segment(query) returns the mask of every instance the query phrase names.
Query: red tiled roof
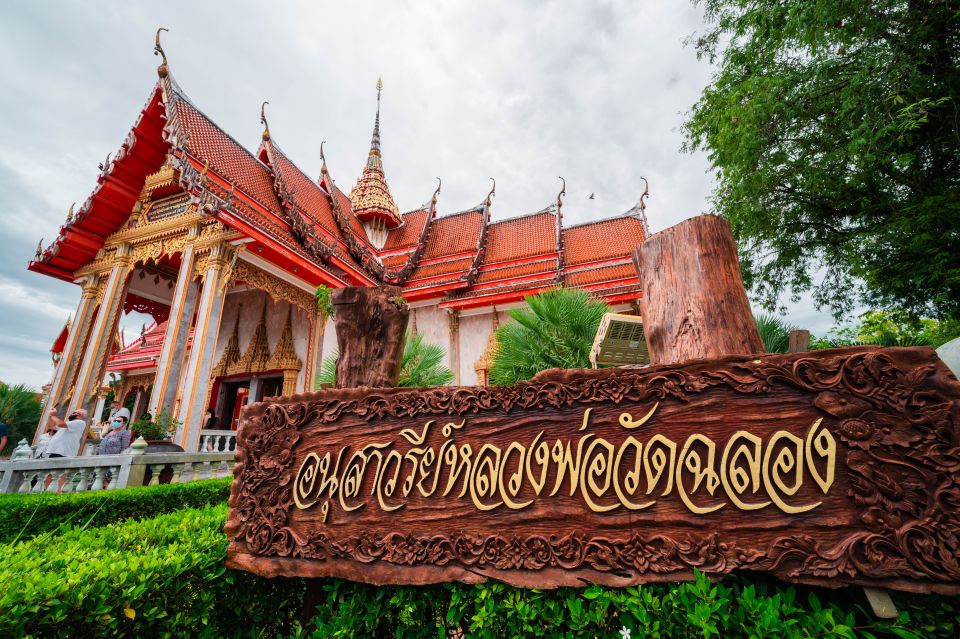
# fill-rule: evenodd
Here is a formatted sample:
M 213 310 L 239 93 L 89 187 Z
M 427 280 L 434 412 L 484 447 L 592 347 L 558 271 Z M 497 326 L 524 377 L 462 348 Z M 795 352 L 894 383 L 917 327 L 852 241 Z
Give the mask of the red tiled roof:
M 458 259 L 431 264 L 424 266 L 419 266 L 410 277 L 410 283 L 418 279 L 433 277 L 446 274 L 460 274 L 465 272 L 471 266 L 473 259 L 471 256 L 466 258 Z
M 432 222 L 426 247 L 422 259 L 430 259 L 467 252 L 476 252 L 483 223 L 483 211 L 478 209 L 437 218 Z
M 381 258 L 381 261 L 384 266 L 388 268 L 401 267 L 406 263 L 410 255 L 410 251 L 408 251 L 400 254 L 392 255 Z
M 635 248 L 644 241 L 641 221 L 631 215 L 614 218 L 567 228 L 562 230 L 564 261 L 565 265 L 571 265 L 623 256 L 630 256 Z
M 484 263 L 491 263 L 556 252 L 556 218 L 553 212 L 543 212 L 499 222 L 491 223 L 488 230 Z
M 306 211 L 311 218 L 332 236 L 339 239 L 340 233 L 335 221 L 328 196 L 321 187 L 306 176 L 274 143 L 272 147 L 275 166 L 273 167 L 293 194 L 297 204 Z
M 606 282 L 628 278 L 636 278 L 636 271 L 631 261 L 625 264 L 589 269 L 572 273 L 566 274 L 564 278 L 566 286 L 583 286 L 597 283 Z M 639 287 L 639 280 L 636 285 Z
M 268 167 L 257 159 L 253 155 L 224 132 L 186 100 L 181 98 L 176 100 L 176 113 L 189 136 L 187 149 L 190 154 L 202 161 L 209 161 L 211 167 L 214 171 L 230 181 L 273 212 L 280 212 L 280 207 L 274 189 L 273 179 Z
M 546 272 L 555 274 L 557 269 L 557 263 L 556 259 L 547 259 L 549 260 L 540 261 L 502 268 L 498 268 L 481 271 L 477 280 L 477 284 Z
M 428 209 L 422 209 L 405 213 L 401 216 L 404 223 L 400 226 L 391 230 L 381 251 L 387 251 L 415 245 L 418 242 L 429 213 Z

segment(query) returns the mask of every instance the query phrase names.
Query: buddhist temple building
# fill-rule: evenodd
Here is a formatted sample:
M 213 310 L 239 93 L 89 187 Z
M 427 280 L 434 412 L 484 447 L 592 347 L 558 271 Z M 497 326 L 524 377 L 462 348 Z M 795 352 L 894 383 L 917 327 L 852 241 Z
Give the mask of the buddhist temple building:
M 269 396 L 313 390 L 321 358 L 337 347 L 332 321 L 318 312 L 314 294 L 318 287 L 398 285 L 411 308 L 411 329 L 446 350 L 457 384 L 486 384 L 497 324 L 510 320 L 504 311 L 524 304 L 524 297 L 558 285 L 585 288 L 620 312 L 634 308 L 641 291 L 629 256 L 647 232 L 640 205 L 620 215 L 579 225 L 563 224 L 563 193 L 539 211 L 517 216 L 494 216 L 495 186 L 478 185 L 478 205 L 461 212 L 441 211 L 439 186 L 424 185 L 427 204 L 402 213 L 389 189 L 381 141 L 380 112 L 381 83 L 377 84 L 377 108 L 367 161 L 349 195 L 337 188 L 323 152 L 320 176 L 313 180 L 280 149 L 261 106 L 262 136 L 255 153 L 242 146 L 199 109 L 175 82 L 158 37 L 159 77 L 125 140 L 104 165 L 89 197 L 69 213 L 53 243 L 39 247 L 28 269 L 79 285 L 80 302 L 54 347 L 55 372 L 49 387 L 41 425 L 55 408 L 64 414 L 82 406 L 92 411 L 102 400 L 104 384 L 112 377 L 117 395 L 137 394 L 135 414 L 168 412 L 181 423 L 174 440 L 190 452 L 198 448 L 208 408 L 214 411 L 221 429 L 235 428 L 240 405 Z M 120 315 L 132 311 L 149 314 L 155 322 L 126 345 L 117 340 Z

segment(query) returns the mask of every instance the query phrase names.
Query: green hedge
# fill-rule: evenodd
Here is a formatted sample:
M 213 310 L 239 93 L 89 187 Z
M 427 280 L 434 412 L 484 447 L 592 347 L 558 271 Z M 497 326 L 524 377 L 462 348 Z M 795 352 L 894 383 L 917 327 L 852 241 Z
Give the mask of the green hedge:
M 183 508 L 198 507 L 227 502 L 231 478 L 184 483 L 60 495 L 52 493 L 0 495 L 0 543 L 9 543 L 15 540 L 26 540 L 47 532 L 64 531 L 77 526 L 94 527 L 128 519 L 144 519 Z
M 960 635 L 960 598 L 893 594 L 902 616 L 893 623 L 876 620 L 866 610 L 859 589 L 831 590 L 786 587 L 763 577 L 734 577 L 715 584 L 701 576 L 694 583 L 616 589 L 596 587 L 547 591 L 516 589 L 497 584 L 377 587 L 338 580 L 267 579 L 223 568 L 227 542 L 222 531 L 227 506 L 220 505 L 198 510 L 185 510 L 142 521 L 127 521 L 96 528 L 78 528 L 16 544 L 0 545 L 0 592 L 0 637 L 39 636 L 144 636 L 443 637 L 458 627 L 469 637 L 618 637 L 622 626 L 630 629 L 633 637 L 776 637 L 955 638 Z M 316 592 L 317 614 L 308 632 L 297 624 L 307 582 Z
M 96 528 L 70 530 L 60 535 L 45 535 L 26 542 L 0 546 L 0 616 L 0 637 L 180 637 L 283 636 L 290 633 L 292 620 L 302 607 L 303 580 L 266 580 L 223 567 L 227 541 L 222 529 L 228 507 L 224 504 L 203 509 L 188 509 L 141 521 L 127 521 Z

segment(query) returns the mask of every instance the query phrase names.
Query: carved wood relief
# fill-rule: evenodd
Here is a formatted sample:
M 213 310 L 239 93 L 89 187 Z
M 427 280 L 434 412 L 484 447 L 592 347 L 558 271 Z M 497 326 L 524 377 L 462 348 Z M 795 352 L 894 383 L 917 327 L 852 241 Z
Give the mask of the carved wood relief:
M 716 575 L 739 569 L 766 571 L 789 581 L 830 586 L 857 584 L 924 592 L 960 593 L 960 385 L 930 349 L 861 347 L 809 353 L 730 358 L 648 368 L 550 372 L 511 387 L 328 390 L 245 408 L 238 438 L 239 459 L 230 498 L 228 564 L 267 575 L 337 576 L 374 583 L 478 582 L 491 577 L 519 586 L 552 587 L 590 582 L 618 585 L 689 578 L 694 568 Z

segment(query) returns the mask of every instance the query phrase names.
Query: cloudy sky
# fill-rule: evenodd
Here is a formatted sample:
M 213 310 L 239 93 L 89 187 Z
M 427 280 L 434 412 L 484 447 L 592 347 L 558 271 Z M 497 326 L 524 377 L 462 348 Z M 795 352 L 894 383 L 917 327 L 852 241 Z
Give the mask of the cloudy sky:
M 195 104 L 252 151 L 260 141 L 259 104 L 267 99 L 272 137 L 310 176 L 319 174 L 319 143 L 325 139 L 329 169 L 346 190 L 361 172 L 374 122 L 376 78 L 383 77 L 382 133 L 385 168 L 395 198 L 403 211 L 425 202 L 442 176 L 441 215 L 478 204 L 497 178 L 494 219 L 540 210 L 555 199 L 561 174 L 566 178 L 565 222 L 573 223 L 622 213 L 633 205 L 642 191 L 641 174 L 650 180 L 649 218 L 654 232 L 708 209 L 713 182 L 705 156 L 680 153 L 682 118 L 711 76 L 711 68 L 684 45 L 685 38 L 702 29 L 700 11 L 683 1 L 563 2 L 188 2 L 138 3 L 40 2 L 28 0 L 0 4 L 0 50 L 4 91 L 0 99 L 0 380 L 41 386 L 52 374 L 48 348 L 79 300 L 79 288 L 25 270 L 39 239 L 55 237 L 71 203 L 84 201 L 95 184 L 98 164 L 123 141 L 157 78 L 152 36 L 159 25 L 170 29 L 163 40 L 173 75 Z M 806 305 L 791 306 L 790 319 L 817 332 L 829 328 L 831 319 Z M 136 315 L 123 321 L 129 341 L 145 318 Z

